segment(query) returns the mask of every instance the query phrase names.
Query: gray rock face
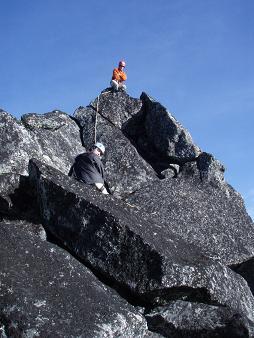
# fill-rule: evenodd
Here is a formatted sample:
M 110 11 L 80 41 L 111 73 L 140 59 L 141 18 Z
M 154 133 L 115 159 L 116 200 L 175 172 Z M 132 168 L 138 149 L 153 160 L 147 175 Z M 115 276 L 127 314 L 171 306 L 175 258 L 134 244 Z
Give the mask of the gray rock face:
M 29 161 L 30 157 L 36 157 L 37 153 L 41 153 L 41 150 L 36 139 L 21 123 L 6 112 L 2 111 L 0 113 L 0 156 L 1 160 L 0 165 L 0 173 L 18 173 L 23 174 L 27 173 L 27 165 Z
M 0 109 L 0 266 L 0 336 L 7 337 L 137 337 L 243 337 L 254 336 L 254 306 L 252 273 L 254 250 L 253 222 L 246 212 L 241 196 L 224 181 L 224 167 L 218 160 L 195 145 L 189 133 L 161 104 L 142 92 L 141 99 L 134 99 L 124 92 L 113 93 L 107 89 L 86 108 L 79 107 L 72 118 L 60 111 L 43 114 L 25 114 L 19 121 Z M 102 195 L 92 187 L 80 183 L 66 175 L 76 156 L 92 146 L 96 140 L 105 144 L 106 152 L 103 160 L 109 185 L 116 188 L 113 196 Z M 144 309 L 149 327 L 153 332 L 147 330 L 143 314 Z M 33 156 L 37 160 L 30 161 L 28 178 L 28 162 Z M 104 285 L 111 285 L 117 293 Z M 62 248 L 49 243 L 49 239 Z
M 146 322 L 143 316 L 130 305 L 119 297 L 116 292 L 102 284 L 90 271 L 65 251 L 54 245 L 42 240 L 32 231 L 28 231 L 29 227 L 12 222 L 0 223 L 0 234 L 1 240 L 0 253 L 1 257 L 0 264 L 0 337 L 7 337 L 80 337 L 88 338 L 101 337 L 149 337 Z
M 95 142 L 95 138 L 106 146 L 106 153 L 102 160 L 104 164 L 108 182 L 116 188 L 115 193 L 116 196 L 123 196 L 130 193 L 140 188 L 143 184 L 148 182 L 157 178 L 152 168 L 140 156 L 135 148 L 125 136 L 120 129 L 123 123 L 142 107 L 140 100 L 130 98 L 126 93 L 115 93 L 107 92 L 103 95 L 102 93 L 99 99 L 98 112 L 96 112 L 97 106 L 97 101 L 94 102 L 93 105 L 86 108 L 81 108 L 76 111 L 74 116 L 81 127 L 84 145 L 88 150 Z
M 151 164 L 158 174 L 164 170 L 170 167 L 170 164 L 176 164 L 181 165 L 189 161 L 195 161 L 200 151 L 199 147 L 196 146 L 187 130 L 183 128 L 179 122 L 160 103 L 156 101 L 143 92 L 141 96 L 142 104 L 142 109 L 134 116 L 123 125 L 122 129 L 125 134 L 133 143 L 141 155 L 145 158 L 147 162 Z
M 242 276 L 247 282 L 249 286 L 252 293 L 253 295 L 254 293 L 254 259 L 252 256 L 252 258 L 233 268 L 235 272 L 236 272 Z
M 34 160 L 29 163 L 30 182 L 36 187 L 43 220 L 47 228 L 51 232 L 75 254 L 106 278 L 110 279 L 118 288 L 125 289 L 143 303 L 153 305 L 165 304 L 173 299 L 198 300 L 205 303 L 225 305 L 236 312 L 247 316 L 249 320 L 253 322 L 254 300 L 246 282 L 238 275 L 220 264 L 207 258 L 200 253 L 200 249 L 188 244 L 169 231 L 165 232 L 158 224 L 145 221 L 142 213 L 137 217 L 130 207 L 123 205 L 120 201 L 116 202 L 113 198 L 103 195 L 89 187 L 66 177 L 58 171 Z
M 181 173 L 180 171 L 181 176 L 190 177 L 194 177 L 198 178 L 202 181 L 210 182 L 213 186 L 217 186 L 220 189 L 226 191 L 228 190 L 227 185 L 224 178 L 225 167 L 216 159 L 210 153 L 203 152 L 196 158 L 195 162 L 188 162 L 184 163 L 181 167 Z
M 254 226 L 244 207 L 243 201 L 241 197 L 231 186 L 224 184 L 224 189 L 212 184 L 208 181 L 202 181 L 198 178 L 188 176 L 175 179 L 168 178 L 161 181 L 149 184 L 127 198 L 127 202 L 139 208 L 148 219 L 153 219 L 160 224 L 160 230 L 166 233 L 169 229 L 188 242 L 201 246 L 207 255 L 224 263 L 229 265 L 238 263 L 252 256 L 254 252 Z
M 144 106 L 145 114 L 145 127 L 146 133 L 150 141 L 153 145 L 162 155 L 176 157 L 180 159 L 184 159 L 187 157 L 194 157 L 198 155 L 201 150 L 194 144 L 190 134 L 181 125 L 173 116 L 173 115 L 166 110 L 159 102 L 157 102 L 146 94 L 142 92 L 141 98 L 143 102 Z
M 97 102 L 98 104 L 98 110 L 101 116 L 108 120 L 113 124 L 121 129 L 123 124 L 130 118 L 139 112 L 142 108 L 142 101 L 138 99 L 130 97 L 127 93 L 121 92 L 113 93 L 106 91 L 101 93 L 98 101 L 98 97 L 91 105 L 97 108 Z
M 248 320 L 226 307 L 214 306 L 200 303 L 181 301 L 175 301 L 164 307 L 159 307 L 154 309 L 146 315 L 148 321 L 148 325 L 150 329 L 161 333 L 165 337 L 173 338 L 171 337 L 206 338 L 210 338 L 221 337 L 226 338 L 249 337 L 248 324 Z
M 10 173 L 27 174 L 27 166 L 30 158 L 35 157 L 57 168 L 67 174 L 76 155 L 84 151 L 80 140 L 79 129 L 75 122 L 66 114 L 61 112 L 54 112 L 42 115 L 34 114 L 28 114 L 21 117 L 22 122 L 18 121 L 9 114 L 1 110 L 0 115 L 0 155 L 1 159 L 0 168 L 0 173 Z

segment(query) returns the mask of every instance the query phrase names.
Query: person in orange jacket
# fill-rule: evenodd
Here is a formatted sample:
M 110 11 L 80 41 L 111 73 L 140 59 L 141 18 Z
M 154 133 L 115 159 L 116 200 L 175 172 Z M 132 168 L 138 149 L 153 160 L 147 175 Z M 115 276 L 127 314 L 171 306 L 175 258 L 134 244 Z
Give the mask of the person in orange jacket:
M 112 79 L 110 83 L 110 84 L 114 91 L 117 91 L 122 90 L 126 91 L 126 85 L 124 84 L 124 80 L 125 82 L 127 78 L 126 72 L 125 74 L 124 69 L 126 65 L 125 61 L 121 60 L 119 63 L 118 68 L 115 68 L 113 71 Z

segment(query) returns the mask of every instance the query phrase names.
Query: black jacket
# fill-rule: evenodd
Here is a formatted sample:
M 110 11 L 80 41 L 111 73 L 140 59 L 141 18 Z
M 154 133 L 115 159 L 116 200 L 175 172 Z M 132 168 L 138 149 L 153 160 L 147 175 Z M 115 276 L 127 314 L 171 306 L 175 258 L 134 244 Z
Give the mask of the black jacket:
M 104 184 L 104 168 L 99 156 L 93 153 L 84 153 L 77 156 L 73 165 L 70 170 L 69 175 L 74 177 L 78 180 L 83 182 L 87 184 L 101 183 Z

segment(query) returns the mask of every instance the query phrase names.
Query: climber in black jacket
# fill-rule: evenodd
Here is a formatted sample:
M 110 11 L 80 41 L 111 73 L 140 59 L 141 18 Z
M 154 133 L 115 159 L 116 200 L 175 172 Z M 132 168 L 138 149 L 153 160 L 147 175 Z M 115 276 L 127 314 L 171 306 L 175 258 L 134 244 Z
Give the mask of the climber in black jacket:
M 105 153 L 105 146 L 101 143 L 97 142 L 94 146 L 89 152 L 80 154 L 76 158 L 74 163 L 70 170 L 69 175 L 82 182 L 86 184 L 93 185 L 104 194 L 109 194 L 105 187 L 104 172 L 104 167 L 102 163 L 100 157 Z

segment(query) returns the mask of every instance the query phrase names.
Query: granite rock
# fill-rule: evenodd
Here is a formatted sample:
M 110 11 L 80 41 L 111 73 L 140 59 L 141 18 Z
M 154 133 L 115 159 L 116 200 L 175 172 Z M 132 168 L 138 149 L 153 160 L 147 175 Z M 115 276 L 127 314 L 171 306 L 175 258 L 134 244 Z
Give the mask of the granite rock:
M 144 124 L 146 133 L 150 141 L 158 152 L 167 156 L 172 157 L 176 157 L 180 159 L 184 159 L 187 157 L 195 157 L 199 154 L 200 150 L 193 142 L 192 138 L 188 131 L 184 128 L 181 125 L 170 112 L 168 112 L 166 108 L 145 93 L 142 93 L 141 98 L 144 106 L 145 122 Z
M 243 277 L 247 282 L 249 286 L 252 293 L 253 295 L 254 293 L 254 259 L 253 257 L 248 260 L 238 265 L 234 266 L 232 266 L 232 269 Z
M 196 337 L 203 338 L 222 338 L 250 337 L 250 333 L 247 319 L 231 310 L 226 307 L 211 305 L 200 303 L 182 301 L 178 300 L 167 305 L 168 306 L 155 308 L 151 311 L 146 316 L 150 330 L 160 332 L 164 337 L 175 338 L 181 337 L 196 338 Z
M 20 122 L 5 111 L 0 111 L 0 155 L 1 159 L 0 168 L 0 173 L 15 173 L 27 175 L 27 166 L 30 158 L 35 157 L 57 168 L 67 174 L 76 155 L 84 150 L 81 143 L 79 129 L 76 123 L 66 114 L 59 111 L 45 114 L 27 114 L 22 117 Z
M 106 90 L 99 95 L 90 105 L 92 107 L 96 110 L 98 110 L 99 114 L 114 125 L 120 129 L 122 129 L 123 124 L 133 116 L 137 114 L 142 108 L 142 100 L 130 97 L 127 93 L 123 91 L 117 92 L 113 92 L 109 90 Z
M 117 295 L 115 291 L 103 284 L 84 266 L 63 249 L 43 240 L 33 232 L 28 230 L 29 226 L 22 226 L 13 221 L 9 222 L 0 222 L 0 232 L 1 240 L 0 253 L 1 257 L 0 266 L 0 337 L 67 337 L 101 338 L 108 337 L 149 337 L 146 322 L 142 314 Z
M 29 170 L 31 183 L 37 190 L 38 201 L 40 205 L 43 222 L 47 229 L 64 245 L 72 252 L 106 279 L 111 281 L 117 290 L 124 290 L 142 304 L 151 306 L 167 304 L 171 300 L 179 299 L 227 306 L 234 311 L 247 317 L 253 323 L 254 300 L 245 280 L 223 265 L 204 256 L 199 248 L 186 242 L 173 233 L 150 220 L 145 220 L 144 214 L 137 215 L 131 205 L 125 204 L 109 196 L 102 195 L 92 188 L 67 177 L 60 172 L 33 159 L 29 165 Z
M 126 92 L 114 93 L 107 88 L 87 108 L 79 107 L 72 118 L 59 110 L 44 114 L 25 114 L 19 121 L 0 109 L 0 230 L 1 234 L 0 287 L 0 333 L 3 337 L 134 337 L 190 337 L 198 332 L 198 336 L 229 337 L 254 336 L 254 307 L 252 271 L 254 251 L 253 222 L 246 212 L 242 198 L 224 179 L 225 168 L 214 156 L 203 151 L 194 143 L 189 133 L 168 110 L 143 92 L 140 99 L 131 98 Z M 114 187 L 114 196 L 104 196 L 95 189 L 66 176 L 76 156 L 92 146 L 96 140 L 106 144 L 106 152 L 103 160 L 109 185 Z M 149 326 L 154 332 L 148 331 L 141 311 L 145 308 Z M 30 161 L 28 178 L 28 161 L 33 157 L 37 159 Z
M 188 242 L 202 247 L 205 251 L 207 255 L 228 265 L 239 263 L 253 256 L 254 250 L 254 225 L 244 206 L 244 203 L 240 195 L 229 185 L 224 182 L 222 190 L 221 185 L 217 185 L 208 180 L 202 181 L 197 176 L 189 177 L 179 177 L 175 179 L 167 178 L 163 180 L 149 184 L 128 197 L 126 201 L 136 207 L 137 213 L 142 212 L 148 219 L 152 219 L 160 224 L 160 230 L 166 234 L 168 230 L 177 234 Z
M 170 164 L 175 164 L 182 165 L 187 162 L 196 160 L 201 151 L 199 147 L 195 145 L 189 133 L 175 118 L 170 112 L 158 102 L 145 93 L 142 93 L 141 97 L 142 103 L 142 109 L 130 119 L 126 121 L 122 128 L 123 131 L 135 146 L 144 159 L 151 164 L 158 174 L 162 171 L 170 167 Z
M 194 177 L 194 176 L 198 178 L 202 181 L 209 181 L 211 184 L 216 185 L 223 190 L 227 190 L 227 185 L 224 178 L 225 167 L 216 159 L 215 159 L 213 155 L 205 152 L 202 152 L 195 160 L 194 162 L 188 162 L 184 163 L 181 167 L 181 176 L 187 176 Z
M 13 210 L 13 202 L 11 197 L 15 192 L 15 190 L 19 188 L 20 180 L 20 175 L 12 173 L 6 173 L 8 174 L 4 174 L 0 175 L 0 214 L 1 216 L 5 215 L 9 215 L 12 214 Z
M 36 157 L 36 154 L 41 154 L 41 150 L 35 136 L 30 133 L 24 126 L 22 123 L 13 117 L 7 112 L 1 111 L 0 114 L 0 159 L 1 157 L 0 166 L 0 173 L 12 173 L 27 174 L 27 165 L 31 157 Z M 38 158 L 42 158 L 41 156 Z

